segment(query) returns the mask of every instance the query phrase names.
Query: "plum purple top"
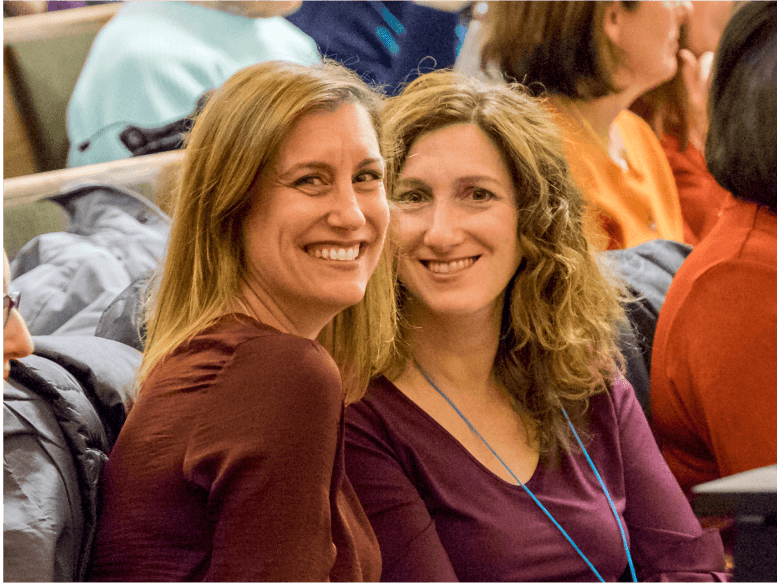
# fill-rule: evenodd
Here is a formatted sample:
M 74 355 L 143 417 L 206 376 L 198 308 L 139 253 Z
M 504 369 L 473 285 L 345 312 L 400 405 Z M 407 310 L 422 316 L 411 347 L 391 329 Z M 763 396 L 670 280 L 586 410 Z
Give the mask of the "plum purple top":
M 364 399 L 346 409 L 346 471 L 376 533 L 383 559 L 382 581 L 571 581 L 596 580 L 595 574 L 521 486 L 503 480 L 484 467 L 455 438 L 383 376 L 373 381 Z M 722 543 L 717 530 L 703 530 L 659 451 L 643 413 L 628 382 L 620 375 L 609 390 L 593 396 L 585 421 L 578 424 L 588 452 L 607 487 L 624 526 L 639 580 L 685 581 L 726 580 Z M 620 531 L 601 486 L 581 451 L 556 454 L 550 463 L 543 458 L 526 485 L 568 533 L 605 580 L 616 580 L 629 571 Z

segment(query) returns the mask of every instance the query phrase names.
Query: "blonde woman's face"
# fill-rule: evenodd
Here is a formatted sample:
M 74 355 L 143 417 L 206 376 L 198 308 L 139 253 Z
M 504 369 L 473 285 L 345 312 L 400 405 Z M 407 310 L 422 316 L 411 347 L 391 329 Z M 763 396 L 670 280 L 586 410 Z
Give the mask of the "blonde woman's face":
M 516 197 L 513 182 L 497 148 L 481 129 L 471 124 L 458 124 L 430 132 L 417 139 L 410 149 L 393 197 L 396 201 L 401 251 L 399 278 L 422 308 L 437 314 L 468 314 L 501 309 L 504 291 L 519 266 L 521 255 L 518 245 Z
M 345 104 L 334 111 L 321 111 L 308 114 L 298 121 L 282 145 L 275 160 L 257 182 L 255 200 L 246 222 L 246 249 L 249 284 L 270 296 L 289 318 L 298 322 L 327 313 L 331 317 L 362 299 L 369 279 L 378 264 L 389 220 L 389 211 L 383 181 L 384 165 L 375 131 L 368 112 L 361 105 Z

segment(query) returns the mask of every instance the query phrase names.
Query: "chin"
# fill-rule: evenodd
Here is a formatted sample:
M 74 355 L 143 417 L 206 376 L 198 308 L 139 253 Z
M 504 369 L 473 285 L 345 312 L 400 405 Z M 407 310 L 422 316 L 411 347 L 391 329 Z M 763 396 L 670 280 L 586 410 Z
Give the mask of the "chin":
M 339 312 L 359 303 L 364 298 L 366 286 L 355 284 L 350 286 L 339 286 L 321 293 L 323 290 L 319 290 L 315 298 L 311 298 L 311 301 L 317 301 L 324 305 L 330 306 L 334 310 Z

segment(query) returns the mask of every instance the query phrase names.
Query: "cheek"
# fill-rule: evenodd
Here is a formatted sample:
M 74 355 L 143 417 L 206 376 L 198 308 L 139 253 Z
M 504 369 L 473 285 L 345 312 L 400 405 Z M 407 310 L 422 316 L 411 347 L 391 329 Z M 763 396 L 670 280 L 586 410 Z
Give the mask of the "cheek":
M 408 252 L 420 243 L 424 230 L 424 225 L 422 220 L 419 216 L 401 211 L 397 211 L 394 216 L 394 227 L 397 238 L 397 242 L 400 252 L 404 253 Z

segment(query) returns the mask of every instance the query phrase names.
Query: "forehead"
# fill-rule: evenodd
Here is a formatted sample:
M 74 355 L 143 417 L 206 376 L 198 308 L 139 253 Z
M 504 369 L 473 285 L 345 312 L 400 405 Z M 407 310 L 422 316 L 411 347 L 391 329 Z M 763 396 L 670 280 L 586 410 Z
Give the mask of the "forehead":
M 282 165 L 290 165 L 307 160 L 312 157 L 322 157 L 333 156 L 344 149 L 352 150 L 365 156 L 380 156 L 380 150 L 376 133 L 372 118 L 364 106 L 353 102 L 347 102 L 333 109 L 315 110 L 307 113 L 297 120 L 280 146 L 278 153 L 278 162 Z
M 509 173 L 501 151 L 494 142 L 484 131 L 474 124 L 464 123 L 451 125 L 422 134 L 414 141 L 409 150 L 402 174 L 433 169 L 444 161 L 458 172 L 465 174 L 476 172 L 497 173 L 502 178 L 509 181 Z

